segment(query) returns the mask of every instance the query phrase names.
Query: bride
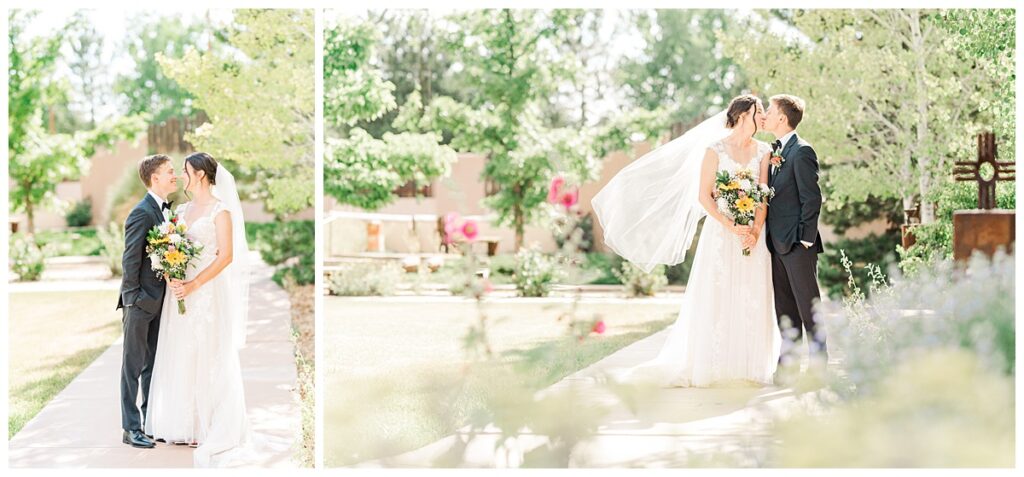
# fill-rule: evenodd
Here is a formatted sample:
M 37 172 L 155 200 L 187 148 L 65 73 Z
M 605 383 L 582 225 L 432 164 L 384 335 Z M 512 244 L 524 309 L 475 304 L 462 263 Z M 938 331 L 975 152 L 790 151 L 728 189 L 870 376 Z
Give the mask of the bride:
M 713 191 L 717 172 L 750 169 L 757 184 L 767 184 L 770 146 L 751 137 L 762 127 L 764 109 L 760 99 L 750 94 L 734 98 L 726 110 L 705 121 L 678 138 L 641 157 L 618 173 L 591 201 L 604 232 L 605 242 L 617 253 L 648 272 L 659 264 L 673 265 L 683 261 L 701 218 L 705 217 L 679 315 L 658 357 L 628 370 L 627 379 L 648 379 L 667 386 L 704 387 L 737 384 L 771 385 L 781 346 L 781 337 L 775 316 L 770 257 L 763 235 L 767 207 L 760 205 L 753 226 L 737 225 L 717 202 Z M 741 249 L 751 247 L 750 256 L 741 255 Z
M 174 292 L 165 295 L 151 385 L 149 413 L 145 425 L 146 434 L 169 443 L 186 444 L 195 447 L 194 464 L 198 467 L 227 465 L 229 450 L 243 447 L 250 439 L 238 350 L 244 344 L 248 305 L 248 280 L 247 246 L 241 207 L 233 175 L 206 153 L 198 152 L 185 158 L 187 181 L 185 190 L 192 200 L 177 207 L 177 215 L 188 227 L 186 235 L 204 247 L 188 270 L 184 281 L 172 280 L 168 287 Z M 186 313 L 180 315 L 175 301 L 184 298 Z

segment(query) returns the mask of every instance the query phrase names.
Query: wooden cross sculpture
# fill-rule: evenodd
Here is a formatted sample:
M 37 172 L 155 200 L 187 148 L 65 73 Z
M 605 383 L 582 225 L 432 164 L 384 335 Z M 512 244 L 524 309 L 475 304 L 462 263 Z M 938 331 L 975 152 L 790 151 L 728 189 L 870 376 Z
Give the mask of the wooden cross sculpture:
M 1001 162 L 996 160 L 995 133 L 980 133 L 977 138 L 978 144 L 978 156 L 977 161 L 959 161 L 955 163 L 954 174 L 956 181 L 976 181 L 978 185 L 978 209 L 989 210 L 996 208 L 996 183 L 1000 181 L 1015 181 L 1015 163 L 1006 161 Z M 990 165 L 993 171 L 991 178 L 987 178 L 982 173 L 982 167 L 986 164 Z

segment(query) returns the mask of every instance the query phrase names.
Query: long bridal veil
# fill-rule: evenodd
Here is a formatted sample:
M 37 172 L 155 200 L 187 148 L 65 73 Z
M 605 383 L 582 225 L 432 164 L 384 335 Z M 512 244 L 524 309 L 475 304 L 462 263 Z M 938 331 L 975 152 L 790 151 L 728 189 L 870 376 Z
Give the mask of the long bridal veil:
M 683 261 L 689 248 L 699 220 L 706 215 L 698 200 L 700 170 L 705 150 L 713 143 L 727 136 L 730 131 L 725 125 L 726 115 L 724 111 L 702 122 L 679 137 L 642 156 L 620 171 L 592 200 L 592 208 L 602 227 L 605 243 L 615 252 L 649 273 L 658 264 L 674 265 Z
M 616 253 L 648 272 L 659 264 L 673 265 L 683 262 L 697 228 L 698 223 L 706 214 L 698 199 L 701 166 L 707 147 L 731 133 L 725 125 L 725 111 L 702 122 L 679 137 L 639 158 L 618 173 L 592 200 L 592 205 L 604 231 L 604 241 Z M 686 318 L 680 313 L 657 357 L 626 370 L 619 378 L 628 381 L 650 381 L 660 384 L 676 385 L 675 380 L 686 365 L 689 342 Z M 694 299 L 693 293 L 684 293 L 681 310 L 693 310 Z M 701 279 L 695 269 L 689 279 L 692 284 Z
M 228 284 L 228 294 L 225 298 L 228 318 L 232 335 L 231 340 L 234 349 L 240 348 L 245 345 L 248 310 L 249 282 L 250 265 L 249 260 L 249 252 L 245 230 L 243 213 L 236 183 L 233 176 L 221 163 L 217 168 L 212 194 L 223 203 L 224 208 L 230 212 L 232 227 L 232 262 L 224 271 Z

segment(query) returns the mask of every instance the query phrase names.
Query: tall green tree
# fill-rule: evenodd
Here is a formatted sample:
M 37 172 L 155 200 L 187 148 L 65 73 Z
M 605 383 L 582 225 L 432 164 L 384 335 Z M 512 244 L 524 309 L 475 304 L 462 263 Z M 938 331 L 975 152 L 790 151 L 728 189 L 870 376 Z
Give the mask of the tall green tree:
M 55 78 L 55 66 L 66 38 L 61 28 L 52 34 L 30 37 L 25 31 L 34 14 L 13 9 L 9 14 L 9 129 L 8 146 L 9 150 L 10 206 L 12 212 L 25 212 L 27 217 L 27 230 L 30 234 L 35 232 L 35 214 L 39 208 L 55 203 L 55 187 L 63 181 L 76 179 L 88 168 L 88 160 L 99 147 L 111 147 L 120 139 L 136 137 L 144 128 L 144 121 L 137 116 L 109 119 L 91 129 L 62 133 L 51 132 L 44 122 L 47 105 L 52 99 L 67 94 L 66 83 Z
M 164 53 L 157 53 L 157 60 L 166 76 L 176 82 L 195 98 L 194 106 L 205 111 L 210 121 L 185 137 L 191 144 L 221 160 L 228 160 L 243 168 L 242 172 L 252 179 L 246 192 L 249 197 L 261 199 L 267 210 L 279 216 L 285 216 L 313 205 L 314 183 L 314 28 L 313 11 L 277 9 L 259 10 L 234 10 L 234 17 L 223 37 L 227 47 L 201 52 L 190 46 L 179 59 Z
M 748 86 L 745 72 L 730 58 L 722 55 L 723 36 L 742 41 L 746 39 L 743 29 L 734 18 L 734 12 L 724 10 L 658 9 L 660 10 L 631 12 L 633 32 L 644 39 L 643 54 L 626 60 L 618 67 L 617 80 L 635 106 L 650 111 L 661 109 L 668 113 L 670 122 L 689 123 L 708 114 L 710 109 L 722 110 L 731 98 L 741 93 Z
M 451 54 L 441 43 L 442 18 L 425 9 L 390 9 L 371 13 L 366 17 L 366 23 L 373 26 L 376 33 L 374 37 L 373 56 L 367 66 L 378 69 L 381 79 L 394 85 L 392 92 L 397 107 L 390 109 L 378 118 L 359 121 L 357 125 L 375 137 L 382 137 L 385 132 L 399 133 L 411 130 L 416 133 L 416 126 L 406 119 L 421 116 L 423 106 L 431 101 L 435 95 L 440 95 L 460 98 L 465 87 L 452 72 L 452 66 L 455 61 Z
M 767 12 L 745 22 L 745 35 L 723 35 L 726 56 L 743 65 L 753 86 L 767 93 L 789 92 L 803 97 L 809 103 L 800 127 L 805 137 L 816 144 L 826 172 L 827 208 L 837 208 L 848 202 L 862 202 L 871 197 L 882 199 L 899 198 L 906 209 L 921 201 L 922 222 L 931 223 L 935 217 L 930 197 L 951 172 L 951 164 L 982 126 L 975 121 L 981 103 L 991 100 L 995 81 L 956 54 L 949 41 L 949 34 L 937 24 L 943 15 L 937 10 L 811 10 L 790 12 L 792 35 L 785 36 L 769 29 Z
M 104 37 L 97 30 L 84 11 L 78 11 L 73 17 L 67 33 L 67 42 L 70 52 L 66 60 L 67 65 L 71 72 L 72 83 L 76 99 L 75 103 L 86 115 L 88 119 L 87 124 L 89 128 L 96 128 L 97 109 L 108 102 L 109 96 L 109 86 L 108 74 L 102 57 L 104 46 Z
M 148 12 L 132 15 L 129 20 L 122 47 L 136 64 L 133 70 L 118 77 L 114 87 L 115 91 L 127 100 L 127 114 L 149 114 L 153 123 L 158 123 L 175 116 L 187 116 L 194 112 L 194 98 L 189 92 L 175 81 L 165 75 L 157 59 L 158 53 L 174 58 L 181 58 L 188 47 L 197 47 L 204 27 L 200 22 L 185 22 L 180 15 L 166 16 Z
M 384 68 L 373 66 L 379 30 L 371 20 L 361 22 L 345 17 L 326 31 L 324 58 L 325 118 L 333 125 L 332 136 L 328 137 L 324 169 L 325 191 L 342 203 L 370 210 L 377 209 L 394 201 L 396 188 L 411 182 L 418 187 L 428 184 L 436 178 L 447 176 L 457 157 L 454 150 L 440 144 L 441 134 L 432 132 L 421 132 L 417 124 L 422 114 L 421 89 L 431 90 L 432 78 L 423 76 L 424 71 L 415 71 L 415 76 L 404 80 L 410 88 L 400 109 L 396 100 L 394 83 L 384 78 Z M 385 128 L 380 125 L 390 114 L 392 121 Z M 369 130 L 387 131 L 376 138 Z
M 477 87 L 464 101 L 437 96 L 427 107 L 423 122 L 429 129 L 453 131 L 452 146 L 459 150 L 486 154 L 488 159 L 482 175 L 498 189 L 483 201 L 486 206 L 497 212 L 499 224 L 512 226 L 515 232 L 515 248 L 522 248 L 526 225 L 533 221 L 546 197 L 546 186 L 553 174 L 564 173 L 578 183 L 595 178 L 599 171 L 599 162 L 592 156 L 590 135 L 577 129 L 553 127 L 544 121 L 543 102 L 564 82 L 569 79 L 571 69 L 561 62 L 552 43 L 558 31 L 566 25 L 569 12 L 562 10 L 479 10 L 455 14 L 448 18 L 454 24 L 445 40 L 447 46 L 459 59 L 461 79 Z

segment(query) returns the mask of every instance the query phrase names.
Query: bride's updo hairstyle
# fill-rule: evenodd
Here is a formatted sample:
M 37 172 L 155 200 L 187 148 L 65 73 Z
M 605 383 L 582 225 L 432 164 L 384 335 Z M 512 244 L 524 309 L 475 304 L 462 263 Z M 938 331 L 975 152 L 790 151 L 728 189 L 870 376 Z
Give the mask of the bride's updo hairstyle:
M 210 155 L 204 152 L 196 152 L 186 157 L 185 162 L 191 166 L 196 171 L 203 171 L 209 183 L 212 185 L 216 185 L 216 175 L 218 164 Z
M 747 112 L 754 106 L 760 102 L 759 98 L 750 94 L 744 94 L 736 97 L 730 101 L 726 115 L 726 127 L 732 129 L 737 125 L 739 118 L 743 113 Z M 754 115 L 751 115 L 751 121 L 754 121 Z M 755 130 L 758 130 L 756 123 Z

